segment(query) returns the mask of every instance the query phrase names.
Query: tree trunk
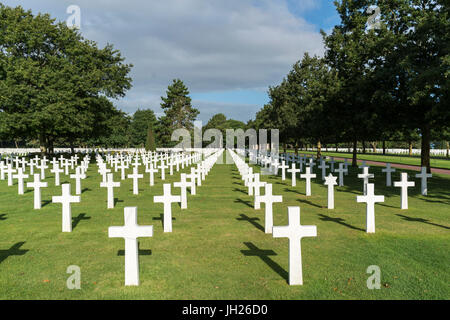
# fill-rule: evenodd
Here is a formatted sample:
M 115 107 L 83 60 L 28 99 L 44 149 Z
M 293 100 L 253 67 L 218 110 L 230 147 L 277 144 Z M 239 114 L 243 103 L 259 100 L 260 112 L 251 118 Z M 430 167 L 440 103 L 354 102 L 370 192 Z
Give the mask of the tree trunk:
M 285 155 L 287 151 L 287 147 L 286 143 L 283 143 L 283 152 Z
M 321 156 L 321 144 L 320 139 L 317 143 L 317 154 L 316 156 L 318 160 Z
M 336 152 L 338 152 L 338 144 L 336 142 Z
M 295 145 L 295 153 L 297 157 L 298 155 L 298 142 L 296 142 Z
M 353 148 L 352 163 L 352 167 L 357 167 L 357 140 L 354 140 L 353 144 Z
M 366 152 L 366 145 L 365 141 L 362 141 L 362 150 L 363 148 L 362 153 L 365 154 Z
M 383 155 L 387 154 L 386 153 L 386 142 L 384 139 L 382 143 L 383 144 L 382 149 L 383 147 Z
M 409 143 L 409 156 L 412 156 L 412 148 L 413 146 L 411 140 Z
M 450 145 L 449 141 L 446 141 L 446 156 L 447 158 L 450 157 L 449 150 L 450 152 Z
M 54 154 L 54 146 L 53 139 L 49 137 L 47 140 L 48 142 L 48 153 L 50 154 Z
M 429 124 L 425 124 L 421 131 L 422 131 L 421 150 L 421 166 L 427 168 L 427 172 L 431 174 L 430 161 L 430 152 L 431 132 L 430 126 Z
M 42 131 L 39 135 L 40 151 L 42 155 L 46 155 L 48 151 L 47 148 L 47 143 L 45 134 Z
M 372 142 L 371 145 L 372 145 L 372 149 L 373 153 L 376 153 L 377 152 L 376 148 L 377 142 Z

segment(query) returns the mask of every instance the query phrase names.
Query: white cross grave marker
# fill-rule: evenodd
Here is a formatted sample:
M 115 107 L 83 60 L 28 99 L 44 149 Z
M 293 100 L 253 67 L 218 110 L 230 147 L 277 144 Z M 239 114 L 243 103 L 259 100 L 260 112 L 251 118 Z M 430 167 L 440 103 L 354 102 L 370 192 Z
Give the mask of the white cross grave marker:
M 317 226 L 302 226 L 300 223 L 300 207 L 288 207 L 289 222 L 288 226 L 281 226 L 273 227 L 273 237 L 276 238 L 285 237 L 289 238 L 289 285 L 303 285 L 302 269 L 301 246 L 301 239 L 304 237 L 317 237 Z
M 33 188 L 34 190 L 34 209 L 41 209 L 41 190 L 39 190 L 43 187 L 47 187 L 47 182 L 41 182 L 40 179 L 40 174 L 34 174 L 34 181 L 32 182 L 27 182 L 27 187 L 29 188 Z
M 282 177 L 282 181 L 286 180 L 285 179 L 285 173 L 286 169 L 290 168 L 286 165 L 284 160 L 283 159 L 281 166 L 280 164 L 278 168 L 281 169 Z
M 120 182 L 114 182 L 113 179 L 113 173 L 108 173 L 107 176 L 107 181 L 103 182 L 100 183 L 100 187 L 106 187 L 107 189 L 107 208 L 109 209 L 114 208 L 114 187 L 120 187 Z
M 19 195 L 23 195 L 24 193 L 24 179 L 28 178 L 29 176 L 28 174 L 24 174 L 22 168 L 18 168 L 18 172 L 15 176 L 14 174 L 13 177 L 14 179 L 18 179 L 18 193 Z
M 300 175 L 300 178 L 305 178 L 306 180 L 306 196 L 311 196 L 311 178 L 316 178 L 316 174 L 311 174 L 311 167 L 306 167 L 305 172 L 306 170 L 306 173 Z
M 414 176 L 417 178 L 421 178 L 421 194 L 423 195 L 427 195 L 427 178 L 431 178 L 432 176 L 431 172 L 430 174 L 427 173 L 427 169 L 426 167 L 422 167 L 421 169 L 421 173 Z
M 191 186 L 189 185 L 191 184 L 187 182 L 185 173 L 182 173 L 181 176 L 181 180 L 180 182 L 176 182 L 174 183 L 174 187 L 178 187 L 181 188 L 181 209 L 187 209 L 187 187 Z
M 337 181 L 336 183 L 337 178 L 330 173 L 326 178 L 325 176 L 325 181 L 324 185 L 327 185 L 328 187 L 328 203 L 327 205 L 328 209 L 334 209 L 334 186 L 337 185 Z
M 164 192 L 163 196 L 154 196 L 154 202 L 157 203 L 163 203 L 164 205 L 164 218 L 163 220 L 164 232 L 172 232 L 172 212 L 171 207 L 172 203 L 177 202 L 181 202 L 181 196 L 179 196 L 171 195 L 171 186 L 170 182 L 169 184 L 163 184 Z
M 336 169 L 333 171 L 339 173 L 339 186 L 344 186 L 344 173 L 347 173 L 348 171 L 348 169 L 343 169 L 344 165 L 343 163 L 339 163 L 339 169 Z
M 86 177 L 86 175 L 85 174 L 81 172 L 82 168 L 78 166 L 77 168 L 76 166 L 76 170 L 75 174 L 71 174 L 70 177 L 70 178 L 75 179 L 76 185 L 76 190 L 75 194 L 80 195 L 81 193 L 81 179 L 85 179 Z
M 72 222 L 71 207 L 71 203 L 80 203 L 80 196 L 71 196 L 70 191 L 71 187 L 70 184 L 62 184 L 62 196 L 52 196 L 52 203 L 62 203 L 62 232 L 72 232 Z
M 56 164 L 52 167 L 54 168 L 50 170 L 50 172 L 55 174 L 55 186 L 59 186 L 60 184 L 60 173 L 64 172 L 63 171 L 63 169 L 60 169 L 58 163 L 54 163 Z
M 393 168 L 391 168 L 391 163 L 387 163 L 386 166 L 386 168 L 382 169 L 383 170 L 381 171 L 386 173 L 386 186 L 390 187 L 392 185 L 391 180 L 391 173 L 395 172 L 397 170 Z
M 125 225 L 120 227 L 114 226 L 108 228 L 108 236 L 111 238 L 119 237 L 125 239 L 125 286 L 139 286 L 139 259 L 137 237 L 153 237 L 153 226 L 139 226 L 137 223 L 137 207 L 124 207 L 124 219 Z
M 322 176 L 322 180 L 325 180 L 326 173 L 326 169 L 330 167 L 328 165 L 327 167 L 325 160 L 321 160 L 319 165 L 318 168 L 321 169 Z
M 396 187 L 400 187 L 401 189 L 401 209 L 408 209 L 408 190 L 407 192 L 408 187 L 412 187 L 416 185 L 414 181 L 408 181 L 408 177 L 407 173 L 403 172 L 401 174 L 401 180 L 399 181 L 394 182 L 394 186 Z
M 269 234 L 272 233 L 273 223 L 273 203 L 283 202 L 282 201 L 282 196 L 278 196 L 272 195 L 272 184 L 266 184 L 265 187 L 265 195 L 263 196 L 256 196 L 255 199 L 255 203 L 257 202 L 259 206 L 262 201 L 265 205 L 265 233 Z
M 296 169 L 295 163 L 292 163 L 291 165 L 291 169 L 286 170 L 291 173 L 292 180 L 291 181 L 291 186 L 294 187 L 296 186 L 296 173 L 300 172 L 300 169 Z
M 366 232 L 369 233 L 375 233 L 375 203 L 380 202 L 384 202 L 384 196 L 378 196 L 374 194 L 374 184 L 367 184 L 367 194 L 363 196 L 357 196 L 357 202 L 364 202 L 367 204 L 366 207 Z
M 365 166 L 365 168 L 363 165 L 363 172 L 362 174 L 358 174 L 358 178 L 364 179 L 363 180 L 363 191 L 365 196 L 367 193 L 367 185 L 369 182 L 369 178 L 374 178 L 374 174 L 369 174 L 368 169 L 369 171 L 369 167 Z
M 133 174 L 128 174 L 128 178 L 132 178 L 133 180 L 133 193 L 134 195 L 138 195 L 139 194 L 138 183 L 138 179 L 143 178 L 143 174 L 139 174 L 138 172 L 138 168 L 139 167 L 135 166 L 133 168 Z

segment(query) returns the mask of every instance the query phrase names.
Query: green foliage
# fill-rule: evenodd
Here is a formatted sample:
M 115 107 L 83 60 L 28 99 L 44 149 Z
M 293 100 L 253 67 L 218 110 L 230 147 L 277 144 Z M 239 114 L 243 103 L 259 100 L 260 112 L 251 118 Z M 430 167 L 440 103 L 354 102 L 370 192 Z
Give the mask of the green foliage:
M 143 109 L 145 110 L 138 109 L 133 115 L 131 122 L 130 129 L 131 141 L 131 145 L 135 147 L 142 148 L 146 144 L 148 132 L 148 128 L 153 128 L 157 120 L 154 112 L 150 109 Z
M 148 151 L 156 151 L 155 132 L 154 134 L 153 125 L 149 125 L 148 129 L 147 130 L 146 149 Z
M 107 129 L 108 118 L 116 114 L 116 110 L 108 98 L 116 98 L 124 96 L 126 91 L 131 88 L 131 79 L 127 76 L 132 66 L 123 63 L 124 59 L 110 44 L 100 50 L 95 42 L 84 39 L 75 29 L 69 29 L 63 22 L 56 22 L 47 14 L 39 14 L 35 16 L 21 7 L 11 8 L 0 4 L 0 113 L 0 131 L 12 137 L 39 138 L 44 152 L 51 148 L 56 137 L 72 143 L 78 139 L 85 140 L 102 135 Z
M 168 120 L 170 119 L 170 129 L 172 130 L 184 128 L 190 131 L 193 127 L 193 123 L 200 111 L 192 107 L 188 89 L 180 79 L 174 79 L 172 84 L 168 86 L 166 93 L 167 97 L 161 97 L 162 100 L 161 107 L 163 109 Z
M 334 2 L 341 20 L 328 35 L 322 31 L 325 48 L 324 58 L 311 57 L 307 54 L 296 64 L 280 85 L 269 88 L 270 101 L 256 116 L 255 121 L 249 123 L 257 128 L 279 128 L 281 143 L 314 143 L 318 141 L 327 143 L 369 141 L 381 141 L 403 139 L 408 142 L 421 141 L 422 166 L 430 166 L 429 154 L 431 138 L 441 136 L 448 130 L 450 121 L 449 95 L 450 57 L 450 24 L 448 0 L 401 0 L 393 1 L 343 0 Z M 372 14 L 366 10 L 374 4 L 380 8 L 380 28 L 368 28 L 368 18 Z

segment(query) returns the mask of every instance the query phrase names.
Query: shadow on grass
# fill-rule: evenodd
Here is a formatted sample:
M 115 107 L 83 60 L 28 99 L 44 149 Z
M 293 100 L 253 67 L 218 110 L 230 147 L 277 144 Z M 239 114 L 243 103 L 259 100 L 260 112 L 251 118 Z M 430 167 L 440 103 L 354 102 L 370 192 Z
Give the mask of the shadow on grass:
M 286 188 L 285 187 L 284 192 L 288 192 L 295 193 L 301 195 L 305 195 L 305 193 L 303 193 L 297 190 L 288 188 Z M 296 187 L 292 187 L 290 188 L 294 188 Z
M 0 214 L 0 221 L 3 221 L 7 219 L 6 216 L 6 214 Z
M 114 206 L 118 203 L 120 202 L 124 202 L 124 200 L 119 200 L 118 198 L 114 198 Z
M 356 230 L 365 232 L 366 230 L 356 227 L 344 222 L 345 220 L 341 218 L 334 218 L 323 214 L 319 214 L 320 218 L 319 219 L 323 221 L 330 221 L 335 222 L 349 228 Z
M 41 206 L 41 208 L 46 206 L 51 203 L 53 202 L 50 200 L 43 200 Z
M 297 200 L 297 201 L 303 203 L 319 208 L 325 208 L 325 206 L 318 205 L 309 201 L 310 200 L 298 199 Z
M 265 231 L 263 226 L 256 222 L 257 221 L 261 220 L 260 219 L 255 217 L 256 218 L 251 218 L 248 216 L 244 214 L 240 214 L 240 218 L 236 218 L 236 220 L 241 221 L 247 221 L 249 222 L 255 227 L 263 232 Z
M 245 256 L 256 256 L 258 257 L 265 263 L 274 271 L 284 279 L 288 282 L 289 276 L 287 271 L 282 268 L 279 264 L 272 260 L 269 256 L 274 256 L 278 254 L 272 250 L 264 250 L 260 249 L 255 245 L 251 242 L 244 242 L 244 244 L 250 249 L 248 250 L 241 250 L 241 253 Z
M 246 205 L 251 208 L 254 208 L 254 206 L 250 201 L 246 200 L 244 200 L 239 198 L 234 201 L 236 203 L 241 203 Z
M 17 243 L 13 245 L 10 249 L 4 250 L 0 250 L 0 264 L 10 256 L 16 256 L 23 255 L 29 251 L 30 250 L 22 250 L 19 248 L 25 244 L 25 242 L 17 242 Z
M 428 220 L 421 218 L 414 218 L 410 217 L 400 214 L 395 214 L 398 216 L 402 218 L 407 221 L 414 222 L 420 222 L 435 226 L 440 227 L 446 229 L 450 229 L 450 227 L 449 227 L 442 225 L 433 223 Z
M 160 220 L 162 224 L 163 228 L 164 226 L 164 214 L 160 214 L 160 216 L 158 217 L 153 217 L 152 220 Z M 174 217 L 172 217 L 172 221 L 176 220 L 176 218 Z
M 92 218 L 90 217 L 86 217 L 86 215 L 85 213 L 81 213 L 76 217 L 72 217 L 72 229 L 75 229 L 78 224 L 83 220 L 89 220 Z
M 140 255 L 147 256 L 152 255 L 152 250 L 142 249 L 139 248 L 140 244 L 138 241 L 138 255 Z M 118 256 L 124 256 L 125 254 L 125 250 L 118 250 L 117 255 Z
M 234 187 L 233 191 L 237 191 L 245 194 L 247 194 L 249 193 L 241 189 L 235 188 Z
M 93 191 L 89 188 L 85 188 L 83 189 L 82 189 L 81 193 L 83 193 L 87 191 Z

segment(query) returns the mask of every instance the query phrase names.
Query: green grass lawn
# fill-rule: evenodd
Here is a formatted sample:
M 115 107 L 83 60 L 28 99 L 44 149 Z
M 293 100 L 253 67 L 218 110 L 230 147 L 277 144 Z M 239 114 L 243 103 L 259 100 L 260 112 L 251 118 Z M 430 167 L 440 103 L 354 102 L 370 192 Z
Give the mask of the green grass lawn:
M 357 158 L 359 160 L 377 161 L 384 162 L 402 164 L 419 166 L 421 165 L 421 161 L 420 157 L 414 156 L 409 156 L 401 155 L 403 156 L 391 155 L 363 154 L 358 153 Z M 434 158 L 432 157 L 430 160 L 431 167 L 435 168 L 450 169 L 450 159 Z M 322 152 L 322 156 L 329 156 L 347 158 L 352 159 L 352 153 L 330 152 Z M 311 151 L 306 151 L 298 150 L 299 154 L 312 154 L 316 156 L 317 152 Z M 295 152 L 292 150 L 287 150 L 287 152 L 291 153 Z
M 21 196 L 17 195 L 17 185 L 8 188 L 7 181 L 0 181 L 0 299 L 450 299 L 449 250 L 450 176 L 434 175 L 429 182 L 429 196 L 420 196 L 420 184 L 416 180 L 416 187 L 410 189 L 409 210 L 400 210 L 399 188 L 386 188 L 380 168 L 372 167 L 370 171 L 376 174 L 376 194 L 385 195 L 386 202 L 376 205 L 376 234 L 365 234 L 365 204 L 357 203 L 356 196 L 361 194 L 362 184 L 353 168 L 345 179 L 346 187 L 336 187 L 334 211 L 326 209 L 326 188 L 318 178 L 314 180 L 311 197 L 305 197 L 305 180 L 298 180 L 295 188 L 290 187 L 290 178 L 282 182 L 280 177 L 263 176 L 262 180 L 273 183 L 274 194 L 283 194 L 283 203 L 274 204 L 274 225 L 287 225 L 287 206 L 301 206 L 301 224 L 317 226 L 318 237 L 302 239 L 303 274 L 304 286 L 288 286 L 288 239 L 276 239 L 264 233 L 264 204 L 259 211 L 252 208 L 252 198 L 248 195 L 235 165 L 216 164 L 194 196 L 188 195 L 188 209 L 182 211 L 178 205 L 173 205 L 173 233 L 163 233 L 161 217 L 164 205 L 153 203 L 153 196 L 162 194 L 163 187 L 158 175 L 154 188 L 148 185 L 148 173 L 140 183 L 140 195 L 132 195 L 132 180 L 123 181 L 120 190 L 115 189 L 115 197 L 119 199 L 114 209 L 106 209 L 106 188 L 99 188 L 100 178 L 95 164 L 91 164 L 87 179 L 82 182 L 82 203 L 71 205 L 74 224 L 73 233 L 61 233 L 61 204 L 48 203 L 40 210 L 33 210 L 33 191 Z M 138 206 L 138 224 L 154 226 L 154 237 L 140 239 L 140 287 L 124 287 L 124 239 L 108 237 L 108 226 L 123 226 L 123 210 L 124 206 Z M 81 290 L 70 290 L 65 286 L 69 275 L 65 272 L 70 264 L 81 267 Z M 365 284 L 369 276 L 365 271 L 372 264 L 381 268 L 381 290 L 369 290 Z M 43 189 L 42 199 L 45 204 L 62 189 L 54 186 L 53 176 L 48 176 L 49 187 Z M 177 173 L 171 177 L 167 175 L 166 182 L 175 182 L 180 177 Z M 393 177 L 393 181 L 399 180 L 399 169 Z M 115 179 L 120 180 L 120 173 L 115 173 Z M 68 181 L 63 175 L 60 182 Z

